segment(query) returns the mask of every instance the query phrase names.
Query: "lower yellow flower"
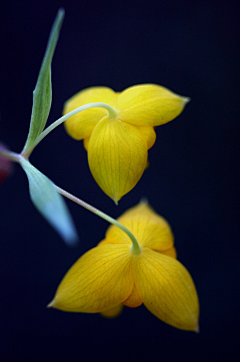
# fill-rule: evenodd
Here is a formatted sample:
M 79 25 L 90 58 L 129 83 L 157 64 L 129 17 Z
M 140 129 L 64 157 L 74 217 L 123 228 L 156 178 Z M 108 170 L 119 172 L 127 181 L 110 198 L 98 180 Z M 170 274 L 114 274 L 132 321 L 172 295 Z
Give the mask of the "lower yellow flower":
M 123 305 L 130 307 L 138 307 L 143 303 L 149 311 L 161 320 L 179 329 L 198 331 L 198 325 L 199 307 L 197 294 L 194 284 L 190 275 L 183 265 L 176 260 L 176 253 L 173 243 L 173 236 L 169 224 L 152 210 L 145 202 L 140 204 L 124 213 L 118 220 L 131 231 L 138 241 L 141 248 L 141 253 L 136 255 L 132 251 L 130 239 L 122 230 L 115 226 L 110 226 L 103 241 L 86 253 L 72 266 L 63 279 L 58 288 L 54 300 L 48 305 L 64 311 L 90 313 L 100 313 L 107 317 L 114 317 L 120 313 Z
M 107 110 L 103 108 L 93 108 L 85 110 L 71 117 L 65 121 L 65 127 L 70 136 L 78 140 L 84 140 L 84 145 L 88 153 L 88 158 L 89 166 L 94 178 L 103 191 L 117 203 L 120 198 L 127 193 L 134 187 L 141 177 L 147 164 L 148 150 L 154 145 L 156 138 L 154 127 L 170 121 L 177 117 L 181 113 L 189 99 L 177 95 L 165 88 L 154 84 L 146 84 L 131 87 L 120 93 L 115 93 L 112 89 L 105 87 L 94 87 L 86 89 L 78 93 L 66 102 L 63 113 L 65 114 L 79 107 L 89 103 L 100 102 L 108 104 L 113 110 L 112 114 L 108 114 Z

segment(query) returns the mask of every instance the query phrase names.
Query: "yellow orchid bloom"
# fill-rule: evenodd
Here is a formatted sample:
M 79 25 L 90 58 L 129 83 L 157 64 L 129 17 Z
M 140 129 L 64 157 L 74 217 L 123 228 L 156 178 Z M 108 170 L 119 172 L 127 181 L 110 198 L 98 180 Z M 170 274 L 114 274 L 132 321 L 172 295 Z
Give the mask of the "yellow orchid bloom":
M 176 260 L 176 254 L 172 232 L 169 225 L 164 218 L 158 215 L 145 203 L 141 203 L 123 214 L 118 221 L 130 230 L 138 241 L 140 248 L 138 252 L 134 252 L 129 237 L 120 229 L 112 224 L 107 231 L 105 238 L 97 246 L 86 253 L 72 266 L 63 279 L 58 288 L 55 297 L 48 307 L 53 307 L 64 311 L 90 313 L 100 313 L 107 317 L 115 317 L 121 312 L 123 305 L 130 307 L 138 307 L 143 303 L 149 311 L 161 320 L 179 329 L 198 331 L 198 325 L 199 307 L 197 293 L 191 276 L 181 263 Z
M 175 94 L 162 86 L 151 84 L 144 84 L 130 87 L 120 93 L 115 93 L 112 89 L 105 87 L 92 87 L 84 90 L 76 94 L 65 103 L 63 115 L 87 103 L 102 102 L 111 106 L 113 110 L 110 115 L 105 108 L 96 108 L 88 109 L 71 117 L 65 121 L 65 126 L 67 131 L 70 136 L 77 140 L 84 140 L 84 146 L 88 152 L 88 160 L 90 169 L 95 180 L 105 193 L 117 203 L 120 198 L 131 190 L 137 183 L 141 177 L 147 164 L 148 154 L 148 150 L 154 145 L 156 138 L 154 127 L 169 122 L 175 118 L 181 113 L 189 99 Z

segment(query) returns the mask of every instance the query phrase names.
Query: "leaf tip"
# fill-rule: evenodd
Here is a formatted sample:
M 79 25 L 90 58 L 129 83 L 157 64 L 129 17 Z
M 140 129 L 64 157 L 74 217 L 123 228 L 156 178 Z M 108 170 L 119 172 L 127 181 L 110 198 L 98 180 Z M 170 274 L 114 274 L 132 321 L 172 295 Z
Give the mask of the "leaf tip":
M 64 241 L 68 246 L 72 247 L 76 247 L 78 245 L 79 239 L 79 238 L 75 229 L 75 228 L 70 230 L 66 233 L 63 233 L 62 231 L 61 235 Z
M 59 17 L 61 17 L 62 21 L 65 15 L 65 9 L 61 7 L 62 8 L 59 8 L 57 15 Z

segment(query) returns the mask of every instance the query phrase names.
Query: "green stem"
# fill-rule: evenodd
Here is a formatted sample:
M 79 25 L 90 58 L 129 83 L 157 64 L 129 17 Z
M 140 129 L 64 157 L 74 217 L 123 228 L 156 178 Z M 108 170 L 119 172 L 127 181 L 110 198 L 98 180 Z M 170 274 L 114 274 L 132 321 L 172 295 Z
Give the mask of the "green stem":
M 9 151 L 2 149 L 0 149 L 0 156 L 1 156 L 15 162 L 19 163 L 20 161 L 21 155 L 14 152 Z
M 57 120 L 48 127 L 39 135 L 34 143 L 30 149 L 29 151 L 28 149 L 27 155 L 23 153 L 22 155 L 25 157 L 29 157 L 29 156 L 33 150 L 41 141 L 44 138 L 53 130 L 58 126 L 67 120 L 67 119 L 80 112 L 91 108 L 104 108 L 108 111 L 108 115 L 111 119 L 117 116 L 117 111 L 107 104 L 105 103 L 97 102 L 95 103 L 91 103 L 83 105 L 77 108 L 63 116 Z
M 133 234 L 123 225 L 116 220 L 99 210 L 71 194 L 66 191 L 55 185 L 57 191 L 62 195 L 76 203 L 95 214 L 104 219 L 110 223 L 118 227 L 122 230 L 128 235 L 132 242 L 131 252 L 135 255 L 137 255 L 141 253 L 141 248 Z M 0 150 L 0 156 L 2 156 L 11 160 L 15 162 L 20 163 L 22 158 L 26 159 L 23 155 L 13 152 L 1 149 Z
M 92 206 L 62 189 L 55 185 L 57 191 L 64 196 L 83 207 L 109 222 L 110 223 L 118 227 L 122 230 L 128 235 L 132 242 L 132 246 L 131 251 L 134 255 L 137 255 L 141 253 L 141 248 L 133 234 L 123 225 L 116 220 Z

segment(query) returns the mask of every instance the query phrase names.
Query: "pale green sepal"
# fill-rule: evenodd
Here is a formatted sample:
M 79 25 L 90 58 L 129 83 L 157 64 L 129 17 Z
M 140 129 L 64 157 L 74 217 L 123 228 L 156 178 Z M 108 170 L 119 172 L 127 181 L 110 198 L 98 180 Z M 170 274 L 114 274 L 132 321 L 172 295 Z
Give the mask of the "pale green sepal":
M 39 74 L 37 82 L 35 89 L 33 93 L 33 102 L 31 119 L 29 132 L 26 143 L 22 152 L 22 154 L 27 155 L 31 152 L 35 141 L 40 134 L 43 130 L 46 124 L 51 107 L 52 97 L 51 74 L 51 65 L 52 59 L 56 45 L 58 39 L 61 26 L 63 21 L 64 15 L 64 10 L 60 8 L 52 28 L 49 39 L 45 54 Z
M 38 210 L 56 230 L 59 233 L 66 243 L 71 244 L 75 244 L 78 238 L 76 231 L 70 214 L 62 197 L 56 190 L 54 183 L 32 165 L 26 159 L 22 158 L 20 163 L 24 170 L 28 178 L 30 195 L 32 201 Z

